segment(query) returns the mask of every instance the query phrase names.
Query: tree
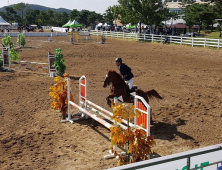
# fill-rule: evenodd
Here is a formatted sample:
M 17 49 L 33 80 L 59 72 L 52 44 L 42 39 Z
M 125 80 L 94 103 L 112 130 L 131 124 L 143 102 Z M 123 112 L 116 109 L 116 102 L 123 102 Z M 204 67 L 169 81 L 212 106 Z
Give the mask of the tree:
M 112 24 L 115 19 L 114 16 L 114 11 L 113 7 L 109 6 L 108 8 L 103 15 L 104 15 L 104 20 L 107 22 Z
M 49 17 L 47 12 L 45 11 L 40 11 L 40 14 L 38 16 L 38 21 L 39 25 L 47 25 L 48 21 L 49 21 Z
M 214 11 L 214 7 L 211 5 L 207 3 L 203 4 L 195 3 L 190 3 L 192 4 L 183 5 L 186 7 L 183 10 L 185 15 L 184 20 L 186 21 L 186 25 L 190 26 L 194 25 L 198 25 L 200 26 L 199 33 L 202 28 L 203 26 L 203 24 L 208 27 L 210 25 L 212 26 L 214 23 L 217 16 L 217 15 Z M 211 31 L 212 29 L 214 27 L 211 27 Z
M 38 16 L 40 13 L 40 11 L 38 10 L 34 10 L 28 9 L 25 13 L 24 17 L 25 21 L 24 20 L 25 24 L 25 25 L 36 24 L 38 25 L 38 21 L 37 20 Z
M 13 6 L 15 7 L 13 7 L 16 12 L 21 12 L 22 19 L 23 19 L 24 13 L 24 11 L 28 9 L 29 7 L 29 5 L 22 2 L 20 3 L 19 3 L 15 5 Z
M 85 27 L 87 27 L 89 23 L 88 22 L 88 16 L 90 12 L 91 11 L 85 10 L 81 10 L 79 14 L 79 22 L 85 25 Z
M 74 9 L 71 11 L 69 16 L 71 20 L 77 20 L 78 21 L 80 17 L 79 14 L 80 16 L 80 12 L 76 9 Z
M 62 24 L 58 26 L 62 26 L 63 24 L 67 23 L 67 22 L 69 19 L 69 14 L 68 16 L 67 12 L 62 12 L 61 16 L 61 20 L 60 18 Z
M 140 33 L 141 31 L 141 23 L 144 23 L 150 25 L 156 24 L 159 25 L 164 19 L 164 14 L 168 11 L 169 14 L 169 11 L 166 6 L 166 3 L 161 0 L 118 0 L 119 5 L 113 6 L 114 12 L 114 17 L 120 19 L 123 24 L 129 23 L 134 24 L 140 23 Z

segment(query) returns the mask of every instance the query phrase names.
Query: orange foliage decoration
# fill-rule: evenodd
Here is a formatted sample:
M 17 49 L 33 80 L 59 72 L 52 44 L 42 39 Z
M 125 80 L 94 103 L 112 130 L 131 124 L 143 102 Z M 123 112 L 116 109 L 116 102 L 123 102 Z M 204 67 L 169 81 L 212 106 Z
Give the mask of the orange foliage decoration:
M 54 79 L 54 80 L 56 83 L 56 84 L 50 87 L 50 91 L 49 94 L 52 100 L 51 107 L 55 110 L 60 110 L 62 114 L 63 115 L 67 114 L 68 109 L 68 105 L 67 86 L 67 81 L 66 79 L 58 76 L 57 75 Z M 72 93 L 70 92 L 70 100 L 74 102 L 74 98 Z M 71 82 L 70 80 L 70 86 L 73 84 L 72 80 Z M 64 74 L 64 77 L 67 75 L 68 74 Z M 71 87 L 70 87 L 70 91 L 71 91 Z
M 149 155 L 153 153 L 152 147 L 156 144 L 153 137 L 151 136 L 147 136 L 146 132 L 140 128 L 139 127 L 135 128 L 128 127 L 127 129 L 124 129 L 120 126 L 116 124 L 114 125 L 115 126 L 110 128 L 111 132 L 111 142 L 112 146 L 115 145 L 122 147 L 124 147 L 127 142 L 128 144 L 128 149 L 127 153 L 130 158 L 130 163 L 138 162 L 140 161 L 147 160 Z M 137 110 L 135 114 L 134 111 L 134 106 L 129 106 L 124 104 L 120 104 L 120 105 L 117 104 L 113 106 L 113 115 L 112 119 L 116 121 L 117 122 L 121 123 L 121 119 L 131 120 L 135 117 L 134 116 L 138 117 L 142 114 Z M 118 158 L 118 165 L 120 166 L 126 164 L 126 156 L 120 154 Z M 119 154 L 115 151 L 113 151 L 116 157 Z

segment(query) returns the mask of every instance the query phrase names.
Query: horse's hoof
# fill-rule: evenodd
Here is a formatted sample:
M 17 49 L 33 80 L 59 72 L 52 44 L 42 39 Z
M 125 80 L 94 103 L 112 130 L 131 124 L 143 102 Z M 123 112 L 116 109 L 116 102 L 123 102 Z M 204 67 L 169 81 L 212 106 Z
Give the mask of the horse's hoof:
M 107 103 L 110 108 L 111 106 L 111 101 L 108 101 Z

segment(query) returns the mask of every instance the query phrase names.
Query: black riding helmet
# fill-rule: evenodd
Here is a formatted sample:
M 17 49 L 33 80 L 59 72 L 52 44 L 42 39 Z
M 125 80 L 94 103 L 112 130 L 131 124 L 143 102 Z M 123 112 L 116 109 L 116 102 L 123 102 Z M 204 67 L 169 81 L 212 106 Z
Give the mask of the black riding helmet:
M 122 63 L 122 59 L 120 58 L 116 58 L 115 62 L 119 62 Z

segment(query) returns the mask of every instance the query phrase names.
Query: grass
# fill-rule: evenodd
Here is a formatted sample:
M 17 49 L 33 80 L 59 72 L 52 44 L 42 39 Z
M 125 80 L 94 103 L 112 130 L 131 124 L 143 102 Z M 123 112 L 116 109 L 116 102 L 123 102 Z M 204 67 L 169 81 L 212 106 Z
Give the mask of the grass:
M 205 38 L 217 39 L 222 38 L 218 35 L 220 35 L 220 32 L 215 30 L 214 29 L 212 33 L 210 30 L 201 30 L 200 33 L 202 36 L 203 34 Z

